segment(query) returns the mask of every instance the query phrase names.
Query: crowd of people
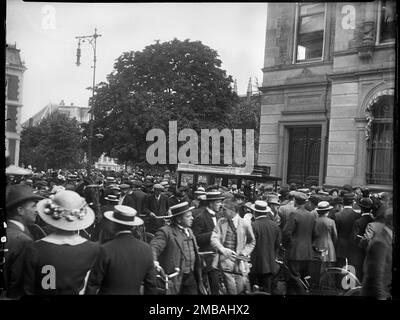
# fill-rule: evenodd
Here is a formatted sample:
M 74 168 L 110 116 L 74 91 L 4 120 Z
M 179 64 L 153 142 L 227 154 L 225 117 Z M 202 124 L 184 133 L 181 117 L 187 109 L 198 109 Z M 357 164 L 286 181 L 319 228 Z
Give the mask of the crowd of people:
M 353 267 L 352 271 L 362 283 L 362 295 L 385 299 L 391 296 L 393 225 L 392 202 L 391 193 L 373 193 L 367 188 L 349 186 L 329 189 L 325 186 L 283 185 L 276 188 L 270 185 L 252 185 L 248 194 L 245 187 L 232 184 L 228 186 L 197 184 L 177 187 L 176 175 L 168 170 L 151 175 L 137 168 L 132 172 L 123 172 L 111 175 L 95 169 L 89 179 L 84 170 L 36 172 L 24 177 L 9 176 L 6 194 L 7 232 L 4 297 L 18 298 L 24 295 L 77 294 L 158 294 L 162 286 L 156 275 L 161 271 L 168 275 L 177 272 L 168 289 L 168 294 L 221 294 L 221 278 L 224 284 L 226 294 L 238 294 L 251 291 L 255 286 L 271 294 L 279 294 L 274 277 L 279 267 L 276 260 L 283 253 L 293 272 L 302 277 L 310 275 L 317 280 L 319 267 L 315 258 L 318 253 L 324 252 L 323 261 L 329 265 Z

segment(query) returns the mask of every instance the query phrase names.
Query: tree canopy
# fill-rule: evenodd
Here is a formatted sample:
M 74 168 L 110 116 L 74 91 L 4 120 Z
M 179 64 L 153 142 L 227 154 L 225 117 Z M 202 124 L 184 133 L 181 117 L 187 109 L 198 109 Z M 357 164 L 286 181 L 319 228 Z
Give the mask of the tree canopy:
M 30 127 L 24 128 L 21 134 L 20 163 L 29 164 L 41 170 L 45 170 L 49 168 L 77 168 L 81 167 L 84 153 L 82 149 L 83 145 L 82 131 L 80 126 L 76 119 L 70 119 L 65 115 L 57 112 L 52 114 L 43 120 L 38 125 Z
M 107 81 L 99 84 L 95 89 L 96 94 L 90 103 L 94 111 L 94 132 L 103 134 L 104 138 L 100 141 L 94 140 L 94 155 L 97 156 L 104 152 L 109 156 L 118 158 L 121 163 L 132 161 L 137 163 L 144 162 L 147 147 L 150 143 L 146 142 L 146 135 L 149 130 L 155 128 L 161 129 L 168 134 L 168 121 L 178 121 L 178 131 L 184 128 L 191 128 L 198 132 L 202 129 L 223 128 L 229 128 L 233 125 L 230 116 L 233 107 L 238 101 L 238 97 L 232 90 L 233 79 L 221 68 L 221 62 L 216 51 L 198 41 L 182 41 L 175 39 L 168 42 L 151 44 L 140 51 L 125 52 L 116 60 L 113 72 L 107 76 Z

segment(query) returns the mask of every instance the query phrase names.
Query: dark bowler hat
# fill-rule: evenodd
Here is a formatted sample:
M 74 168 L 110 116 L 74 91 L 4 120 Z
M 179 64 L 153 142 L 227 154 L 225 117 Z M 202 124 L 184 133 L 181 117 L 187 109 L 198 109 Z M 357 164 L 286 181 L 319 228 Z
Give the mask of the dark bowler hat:
M 343 204 L 343 199 L 341 197 L 337 196 L 335 197 L 333 197 L 331 201 L 331 205 Z
M 348 193 L 351 193 L 353 191 L 353 187 L 350 185 L 349 184 L 345 184 L 342 189 L 348 191 Z
M 170 207 L 169 214 L 170 212 L 170 218 L 175 217 L 190 211 L 194 209 L 195 208 L 194 206 L 190 207 L 187 201 L 180 203 Z
M 205 200 L 208 201 L 222 200 L 225 199 L 221 192 L 217 191 L 213 191 L 211 192 L 206 192 L 206 196 Z
M 346 200 L 354 200 L 355 198 L 355 194 L 353 193 L 347 193 L 343 195 L 343 198 Z
M 43 199 L 43 197 L 41 197 L 32 193 L 32 189 L 27 185 L 23 185 L 19 184 L 20 185 L 12 185 L 6 188 L 6 208 L 9 208 L 23 203 L 30 200 L 34 201 L 38 201 Z
M 312 194 L 309 198 L 308 200 L 313 204 L 315 205 L 319 205 L 317 204 L 321 201 L 321 197 L 316 194 Z
M 372 210 L 373 205 L 373 201 L 368 197 L 369 198 L 366 197 L 362 198 L 358 201 L 359 208 L 360 207 L 364 209 L 371 210 Z
M 113 211 L 108 211 L 104 213 L 104 216 L 109 220 L 119 224 L 133 226 L 138 226 L 144 224 L 143 220 L 137 217 L 136 216 L 137 211 L 133 208 L 128 206 L 122 205 L 115 205 Z

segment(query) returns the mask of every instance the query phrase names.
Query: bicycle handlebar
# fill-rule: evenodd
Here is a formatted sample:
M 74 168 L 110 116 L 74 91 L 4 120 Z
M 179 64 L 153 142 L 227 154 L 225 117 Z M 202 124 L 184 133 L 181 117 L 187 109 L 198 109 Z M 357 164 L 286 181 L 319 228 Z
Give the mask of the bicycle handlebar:
M 170 279 L 178 275 L 180 271 L 180 268 L 176 267 L 174 273 L 170 274 L 169 275 L 165 273 L 164 269 L 160 266 L 158 267 L 157 268 L 157 272 L 158 270 L 161 274 L 161 277 L 165 279 Z

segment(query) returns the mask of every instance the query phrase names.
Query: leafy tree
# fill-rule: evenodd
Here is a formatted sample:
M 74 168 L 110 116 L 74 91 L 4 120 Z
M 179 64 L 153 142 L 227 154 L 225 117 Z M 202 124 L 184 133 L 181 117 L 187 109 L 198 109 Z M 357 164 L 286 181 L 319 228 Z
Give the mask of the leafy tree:
M 24 128 L 21 134 L 21 146 L 20 150 L 21 162 L 26 164 L 30 164 L 38 169 L 45 170 L 49 168 L 77 168 L 82 166 L 84 152 L 83 147 L 82 131 L 80 126 L 76 119 L 70 119 L 65 115 L 57 112 L 52 114 L 35 126 Z
M 200 133 L 201 128 L 225 128 L 229 126 L 228 116 L 238 97 L 231 89 L 232 79 L 221 67 L 221 62 L 216 51 L 198 41 L 182 41 L 176 39 L 162 43 L 157 42 L 146 47 L 141 51 L 123 53 L 116 61 L 113 72 L 107 76 L 107 82 L 100 83 L 96 88 L 96 94 L 91 102 L 94 107 L 94 132 L 103 134 L 104 138 L 100 141 L 94 141 L 94 155 L 99 155 L 103 152 L 112 157 L 117 157 L 121 163 L 132 161 L 136 163 L 145 162 L 146 148 L 151 144 L 146 142 L 146 133 L 153 128 L 161 128 L 168 136 L 168 121 L 178 121 L 178 131 L 184 128 L 191 128 Z

